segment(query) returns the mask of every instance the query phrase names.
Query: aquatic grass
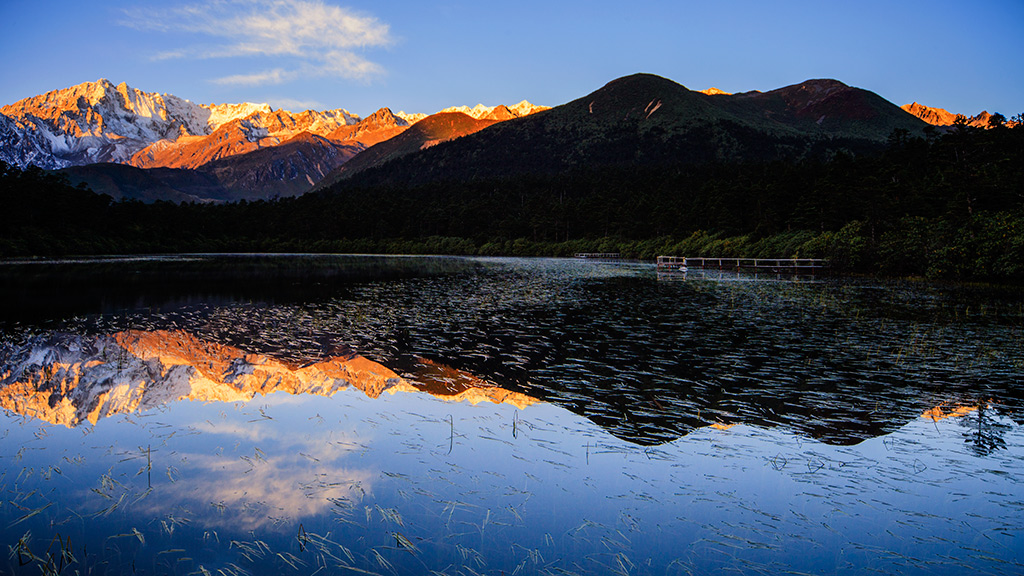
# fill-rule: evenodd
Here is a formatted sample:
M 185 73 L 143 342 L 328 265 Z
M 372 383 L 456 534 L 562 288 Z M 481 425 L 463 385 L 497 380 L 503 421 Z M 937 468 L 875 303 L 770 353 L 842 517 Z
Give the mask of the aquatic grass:
M 375 505 L 374 508 L 381 517 L 383 522 L 390 522 L 398 525 L 399 526 L 404 526 L 404 522 L 402 517 L 398 510 L 393 508 L 389 508 L 385 509 L 380 507 L 379 505 Z M 369 514 L 368 519 L 369 521 Z
M 8 525 L 8 529 L 9 529 L 33 518 L 54 505 L 54 502 L 50 502 L 43 506 L 38 508 L 32 509 L 31 510 L 12 501 L 10 504 L 28 513 L 21 516 L 9 524 Z
M 376 548 L 371 548 L 370 553 L 372 557 L 380 567 L 390 572 L 395 573 L 396 572 L 391 562 L 384 558 Z
M 79 563 L 74 553 L 70 537 L 62 537 L 60 533 L 56 533 L 41 556 L 34 554 L 31 549 L 31 532 L 27 532 L 20 537 L 15 545 L 9 547 L 9 556 L 11 560 L 17 560 L 19 568 L 34 564 L 44 576 L 56 576 L 62 574 L 66 568 Z

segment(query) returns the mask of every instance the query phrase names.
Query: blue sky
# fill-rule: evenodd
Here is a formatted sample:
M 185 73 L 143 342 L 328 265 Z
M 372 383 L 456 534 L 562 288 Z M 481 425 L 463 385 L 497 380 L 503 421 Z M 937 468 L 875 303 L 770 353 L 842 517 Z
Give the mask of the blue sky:
M 345 108 L 364 117 L 379 108 L 430 113 L 451 105 L 512 104 L 525 99 L 537 104 L 558 105 L 587 94 L 615 78 L 637 72 L 656 73 L 696 90 L 714 86 L 730 92 L 773 89 L 813 78 L 832 78 L 873 91 L 898 105 L 915 101 L 959 113 L 1000 112 L 1009 117 L 1024 111 L 1024 80 L 1019 61 L 1024 52 L 1024 0 L 924 1 L 782 1 L 758 0 L 605 2 L 601 0 L 491 2 L 354 0 L 136 0 L 130 1 L 1 0 L 0 5 L 0 104 L 99 78 L 151 92 L 170 93 L 199 103 L 264 102 L 291 110 Z

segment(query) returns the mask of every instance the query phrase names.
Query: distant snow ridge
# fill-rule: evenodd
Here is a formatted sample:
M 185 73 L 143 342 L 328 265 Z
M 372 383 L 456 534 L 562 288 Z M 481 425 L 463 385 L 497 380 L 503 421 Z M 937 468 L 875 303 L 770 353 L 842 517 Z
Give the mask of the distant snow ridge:
M 21 100 L 0 108 L 0 160 L 22 168 L 33 164 L 47 170 L 103 162 L 127 164 L 142 168 L 160 167 L 197 168 L 211 161 L 285 143 L 305 133 L 326 138 L 339 134 L 355 137 L 346 127 L 360 123 L 360 117 L 343 109 L 294 113 L 265 104 L 252 103 L 200 105 L 173 95 L 144 92 L 123 83 L 116 85 L 104 78 Z M 448 107 L 444 112 L 464 112 L 477 119 L 502 121 L 527 115 L 547 108 L 523 101 L 513 106 Z M 400 120 L 386 127 L 388 139 L 405 123 L 410 125 L 428 116 L 401 112 L 391 115 L 390 109 L 387 115 Z M 358 134 L 381 127 L 372 122 Z M 369 145 L 385 137 L 381 136 L 367 141 Z
M 395 116 L 404 120 L 410 125 L 414 124 L 419 121 L 427 117 L 429 115 L 422 113 L 407 113 L 403 111 L 393 112 L 394 116 Z
M 931 107 L 915 103 L 900 106 L 903 110 L 934 126 L 952 126 L 960 115 L 953 113 L 941 108 Z M 967 125 L 980 128 L 988 128 L 992 114 L 986 111 L 984 111 L 974 116 L 963 116 Z
M 207 135 L 222 123 L 259 109 L 270 110 L 268 105 L 245 104 L 228 107 L 204 107 L 172 95 L 142 92 L 123 83 L 116 86 L 105 78 L 29 98 L 0 108 L 0 112 L 12 120 L 21 143 L 32 142 L 37 146 L 32 155 L 38 160 L 49 157 L 48 161 L 41 162 L 46 168 L 98 162 L 125 162 L 137 151 L 159 140 L 176 140 L 179 136 Z M 23 155 L 16 164 L 24 166 L 33 161 Z M 13 141 L 5 137 L 5 144 Z
M 262 124 L 269 117 L 277 130 L 269 129 L 284 138 L 305 130 L 321 133 L 358 122 L 360 118 L 342 109 L 321 112 L 307 111 L 296 115 L 283 111 L 274 112 L 268 104 L 245 103 L 199 105 L 173 95 L 144 92 L 122 83 L 116 86 L 105 78 L 25 99 L 0 109 L 6 120 L 0 120 L 2 135 L 0 158 L 19 167 L 35 164 L 48 169 L 99 162 L 128 163 L 140 150 L 161 142 L 160 148 L 167 148 L 181 137 L 207 136 L 228 123 L 257 115 L 260 119 L 253 124 Z
M 512 117 L 520 117 L 544 110 L 549 109 L 550 107 L 534 105 L 525 100 L 512 106 L 506 106 L 502 105 L 494 106 L 486 106 L 482 104 L 478 104 L 472 108 L 465 106 L 458 106 L 446 108 L 440 111 L 441 113 L 460 112 L 468 115 L 476 119 L 489 119 L 504 120 L 504 117 L 499 117 L 504 110 L 510 112 Z

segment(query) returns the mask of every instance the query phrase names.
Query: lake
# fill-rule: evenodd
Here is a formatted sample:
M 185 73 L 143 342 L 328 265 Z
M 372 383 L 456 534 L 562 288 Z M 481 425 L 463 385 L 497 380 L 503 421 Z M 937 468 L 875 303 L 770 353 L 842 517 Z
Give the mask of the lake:
M 711 271 L 659 274 L 652 263 L 551 259 L 279 255 L 185 255 L 0 263 L 0 517 L 1 574 L 708 574 L 1024 574 L 1024 295 L 1019 289 L 846 278 L 810 278 Z

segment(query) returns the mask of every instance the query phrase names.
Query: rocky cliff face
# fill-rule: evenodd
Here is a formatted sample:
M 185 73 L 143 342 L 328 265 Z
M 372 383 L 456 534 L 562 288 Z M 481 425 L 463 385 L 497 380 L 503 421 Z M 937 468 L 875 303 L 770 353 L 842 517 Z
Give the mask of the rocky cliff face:
M 42 132 L 24 129 L 13 119 L 0 112 L 0 160 L 14 166 L 23 167 L 34 165 L 44 169 L 58 169 L 71 165 L 70 161 L 52 155 L 50 142 Z
M 9 411 L 51 423 L 71 427 L 110 416 L 148 410 L 175 401 L 229 402 L 244 401 L 275 392 L 329 396 L 349 388 L 356 388 L 372 398 L 400 391 L 430 393 L 439 398 L 456 401 L 509 403 L 522 408 L 537 401 L 529 397 L 492 386 L 473 376 L 436 363 L 421 361 L 412 378 L 404 378 L 384 366 L 354 353 L 343 353 L 300 365 L 201 339 L 182 331 L 129 331 L 93 337 L 65 334 L 32 337 L 25 342 L 0 349 L 0 406 Z

